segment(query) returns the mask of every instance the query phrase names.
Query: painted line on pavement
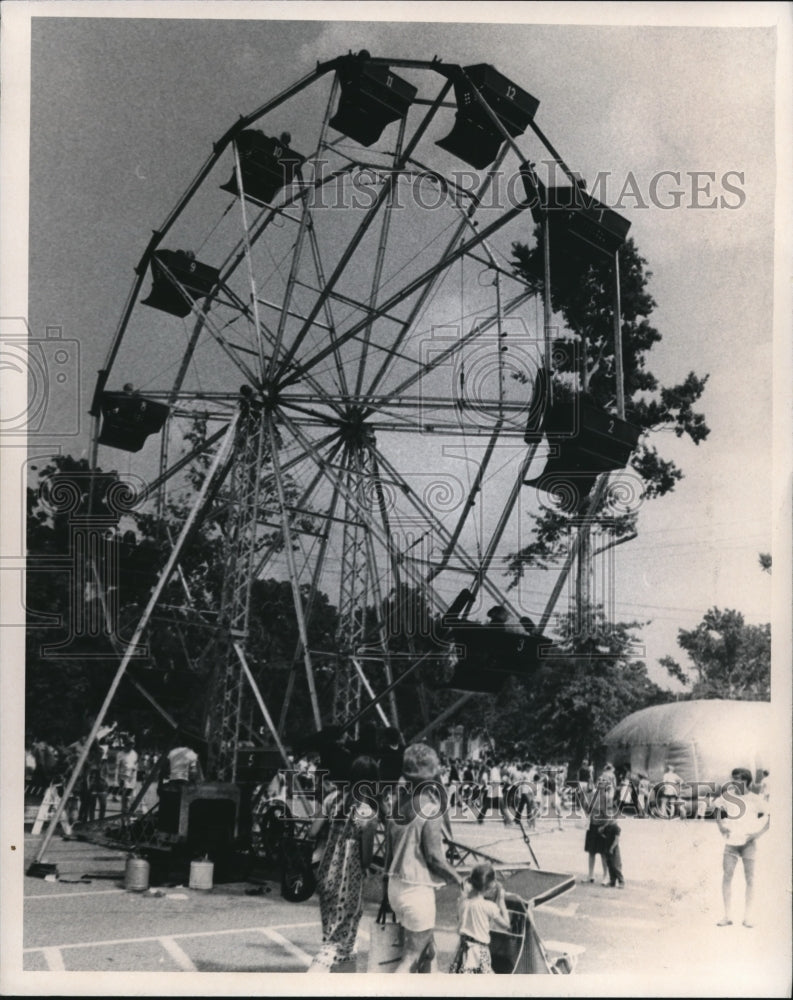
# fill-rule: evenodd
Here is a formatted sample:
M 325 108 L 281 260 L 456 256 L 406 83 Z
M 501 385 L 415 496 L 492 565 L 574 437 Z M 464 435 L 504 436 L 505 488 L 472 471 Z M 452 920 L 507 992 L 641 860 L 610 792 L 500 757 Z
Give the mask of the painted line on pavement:
M 75 942 L 51 946 L 53 950 L 77 948 L 111 946 L 140 943 L 161 940 L 161 936 L 150 936 L 82 942 Z M 209 936 L 216 936 L 239 933 L 261 933 L 263 928 L 259 925 L 252 927 L 238 927 L 209 931 L 181 932 L 170 936 L 174 938 L 195 938 Z M 321 926 L 321 922 L 316 920 L 304 922 L 274 925 L 273 929 L 278 928 L 285 930 Z M 47 946 L 32 946 L 23 949 L 23 953 L 42 952 L 47 951 Z
M 563 907 L 556 906 L 549 904 L 542 904 L 541 908 L 538 908 L 537 912 L 548 913 L 556 916 L 568 918 L 575 917 L 579 906 L 579 902 L 572 902 Z
M 50 971 L 65 971 L 65 966 L 61 952 L 58 947 L 47 947 L 42 950 L 44 958 Z
M 163 947 L 173 959 L 180 968 L 185 971 L 197 971 L 197 967 L 190 958 L 172 937 L 159 937 L 159 941 Z
M 310 965 L 312 960 L 311 956 L 277 931 L 269 928 L 260 928 L 262 934 L 283 948 L 294 957 L 297 958 L 305 964 Z
M 53 899 L 83 897 L 116 893 L 125 893 L 126 889 L 114 888 L 113 889 L 84 891 L 68 891 L 49 894 L 45 893 L 28 895 L 24 896 L 24 900 L 41 899 Z

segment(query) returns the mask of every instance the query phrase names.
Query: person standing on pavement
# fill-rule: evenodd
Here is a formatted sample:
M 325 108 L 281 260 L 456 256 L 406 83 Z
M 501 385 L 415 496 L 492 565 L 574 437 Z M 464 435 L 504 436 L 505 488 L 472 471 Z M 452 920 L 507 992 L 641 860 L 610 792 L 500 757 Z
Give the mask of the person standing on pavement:
M 537 810 L 534 792 L 534 787 L 529 779 L 529 764 L 524 764 L 522 769 L 518 770 L 516 782 L 513 788 L 513 798 L 514 820 L 518 824 L 525 809 L 527 823 L 529 831 L 534 831 L 536 827 L 536 814 Z
M 492 974 L 490 943 L 490 932 L 492 925 L 509 932 L 511 926 L 509 913 L 506 907 L 504 888 L 497 882 L 495 871 L 490 863 L 484 863 L 474 867 L 464 888 L 458 906 L 460 939 L 457 951 L 449 969 L 452 974 Z
M 130 799 L 137 783 L 138 755 L 131 740 L 125 743 L 123 750 L 118 757 L 118 777 L 121 800 L 121 810 L 123 814 L 127 812 Z
M 605 859 L 609 877 L 608 885 L 612 887 L 616 886 L 622 890 L 626 886 L 623 874 L 620 846 L 621 827 L 612 819 L 610 819 L 600 827 L 600 837 L 603 845 Z
M 386 820 L 386 857 L 387 901 L 405 932 L 405 949 L 395 972 L 434 972 L 435 949 L 434 932 L 436 913 L 435 890 L 446 882 L 462 888 L 463 880 L 447 861 L 443 840 L 443 822 L 445 807 L 439 782 L 440 764 L 436 752 L 429 745 L 419 743 L 409 746 L 405 751 L 403 761 L 403 779 L 397 787 L 390 814 Z
M 588 856 L 588 872 L 585 881 L 591 883 L 595 882 L 594 871 L 596 858 L 600 856 L 602 868 L 603 885 L 609 885 L 609 875 L 605 851 L 605 843 L 601 833 L 601 827 L 604 822 L 603 818 L 597 813 L 597 802 L 591 812 L 589 825 L 586 831 L 584 849 Z
M 657 794 L 660 815 L 664 818 L 670 818 L 675 815 L 676 805 L 680 797 L 681 777 L 675 772 L 671 763 L 666 763 L 661 785 Z
M 478 783 L 481 789 L 481 799 L 477 819 L 478 823 L 483 823 L 486 815 L 493 803 L 490 775 L 495 767 L 495 761 L 491 758 L 487 758 L 481 767 L 478 779 Z
M 541 783 L 543 799 L 543 815 L 550 817 L 551 811 L 556 818 L 558 830 L 563 830 L 562 815 L 556 775 L 552 769 L 548 767 L 543 774 L 541 779 Z
M 651 785 L 648 776 L 642 772 L 639 771 L 637 785 L 637 798 L 638 816 L 645 819 L 649 814 L 649 802 L 651 789 Z
M 723 789 L 722 794 L 714 803 L 716 822 L 724 840 L 722 890 L 724 913 L 717 926 L 722 927 L 732 925 L 732 882 L 735 869 L 739 859 L 743 865 L 746 888 L 743 926 L 753 928 L 753 912 L 755 865 L 757 850 L 756 840 L 767 831 L 770 824 L 770 816 L 768 805 L 762 798 L 751 791 L 752 775 L 748 769 L 736 768 L 731 771 L 732 781 Z
M 602 803 L 608 812 L 611 812 L 613 805 L 617 786 L 616 777 L 613 764 L 607 763 L 600 775 L 598 781 L 598 790 L 599 794 L 602 798 Z
M 327 835 L 317 877 L 324 943 L 307 971 L 312 973 L 327 972 L 336 964 L 352 960 L 359 925 L 363 909 L 363 879 L 372 859 L 377 819 L 377 799 L 378 764 L 372 757 L 358 756 L 350 767 L 350 782 L 332 790 L 322 804 L 322 816 L 312 824 L 310 835 L 315 840 L 327 829 Z
M 163 775 L 161 780 L 168 781 L 170 786 L 191 784 L 202 780 L 202 772 L 198 755 L 194 749 L 185 742 L 179 744 L 171 749 L 168 754 Z

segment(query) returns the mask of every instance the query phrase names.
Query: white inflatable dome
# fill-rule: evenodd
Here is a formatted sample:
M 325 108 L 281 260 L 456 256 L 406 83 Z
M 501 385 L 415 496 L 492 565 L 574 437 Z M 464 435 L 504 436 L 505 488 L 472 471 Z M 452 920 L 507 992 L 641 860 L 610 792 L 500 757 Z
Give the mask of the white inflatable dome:
M 748 768 L 757 779 L 759 769 L 771 769 L 772 745 L 774 737 L 771 707 L 769 702 L 724 700 L 696 700 L 675 702 L 646 708 L 627 716 L 610 731 L 604 741 L 608 758 L 616 766 L 629 765 L 633 772 L 644 772 L 654 783 L 662 778 L 666 764 L 670 765 L 685 782 L 715 782 L 722 784 L 729 780 L 733 767 Z

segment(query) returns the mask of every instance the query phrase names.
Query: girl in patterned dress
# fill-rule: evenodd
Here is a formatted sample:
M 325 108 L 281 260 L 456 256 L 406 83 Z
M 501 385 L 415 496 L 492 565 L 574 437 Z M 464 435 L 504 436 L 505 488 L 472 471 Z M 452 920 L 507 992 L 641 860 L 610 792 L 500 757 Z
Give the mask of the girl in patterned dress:
M 504 930 L 510 930 L 509 914 L 506 907 L 503 887 L 497 883 L 493 866 L 486 863 L 475 866 L 471 873 L 458 907 L 460 920 L 459 925 L 460 943 L 448 972 L 460 974 L 492 974 L 490 947 L 490 927 L 494 925 Z
M 333 965 L 351 960 L 363 907 L 362 893 L 363 877 L 371 861 L 377 820 L 375 790 L 378 774 L 377 762 L 369 757 L 359 757 L 352 763 L 350 779 L 328 795 L 322 805 L 322 817 L 313 824 L 311 835 L 316 837 L 327 828 L 327 838 L 317 877 L 323 933 L 323 944 L 307 972 L 328 972 Z

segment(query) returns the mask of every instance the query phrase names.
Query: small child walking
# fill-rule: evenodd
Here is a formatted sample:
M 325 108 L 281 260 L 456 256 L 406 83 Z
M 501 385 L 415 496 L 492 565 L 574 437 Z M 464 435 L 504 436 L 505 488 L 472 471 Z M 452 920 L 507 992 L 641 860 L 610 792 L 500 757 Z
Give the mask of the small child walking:
M 622 864 L 620 850 L 620 841 L 621 827 L 613 820 L 608 820 L 600 829 L 600 834 L 604 847 L 604 852 L 609 875 L 609 883 L 610 887 L 618 886 L 621 890 L 626 886 L 622 871 Z
M 463 894 L 458 905 L 460 942 L 457 951 L 449 969 L 450 974 L 493 974 L 490 947 L 490 931 L 492 924 L 505 930 L 510 930 L 510 919 L 506 906 L 503 887 L 496 882 L 496 875 L 492 865 L 485 863 L 474 867 L 463 889 Z

